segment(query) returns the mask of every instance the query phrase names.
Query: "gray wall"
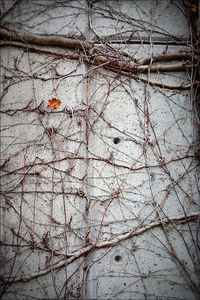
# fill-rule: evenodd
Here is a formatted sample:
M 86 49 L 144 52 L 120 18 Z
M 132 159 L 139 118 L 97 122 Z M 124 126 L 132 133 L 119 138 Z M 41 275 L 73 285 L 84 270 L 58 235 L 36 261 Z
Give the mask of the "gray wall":
M 23 42 L 1 41 L 1 228 L 2 252 L 1 273 L 2 299 L 181 299 L 198 299 L 199 289 L 199 241 L 198 236 L 199 216 L 198 161 L 196 157 L 198 120 L 194 103 L 197 92 L 194 82 L 195 68 L 191 67 L 195 51 L 191 26 L 188 20 L 188 14 L 196 14 L 196 6 L 185 7 L 182 1 L 129 1 L 71 1 L 51 0 L 5 1 L 1 3 L 3 25 L 13 31 L 43 35 L 60 35 L 93 42 L 95 54 L 106 55 L 112 59 L 127 63 L 138 62 L 147 56 L 147 72 L 138 71 L 131 75 L 105 69 L 105 65 L 86 63 L 87 54 L 84 49 L 67 49 L 62 47 L 32 46 Z M 175 64 L 187 64 L 180 71 L 164 72 L 159 68 L 159 64 L 170 67 Z M 54 97 L 60 99 L 61 103 L 55 110 L 48 106 L 48 100 Z M 60 53 L 64 55 L 78 53 L 77 60 L 56 55 Z M 169 61 L 156 61 L 156 55 L 172 57 Z M 179 58 L 173 59 L 173 55 L 189 54 Z M 38 48 L 41 52 L 33 51 L 32 47 Z M 55 51 L 53 55 L 44 51 Z

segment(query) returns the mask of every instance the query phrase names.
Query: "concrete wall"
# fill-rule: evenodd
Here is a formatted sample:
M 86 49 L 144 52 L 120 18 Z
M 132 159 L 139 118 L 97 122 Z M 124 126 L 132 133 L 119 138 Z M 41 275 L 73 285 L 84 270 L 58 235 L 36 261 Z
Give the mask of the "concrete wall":
M 198 161 L 196 157 L 197 139 L 197 119 L 194 104 L 197 91 L 193 83 L 195 69 L 176 72 L 139 73 L 132 77 L 109 71 L 102 67 L 84 63 L 82 51 L 75 61 L 62 56 L 39 53 L 4 42 L 1 47 L 1 224 L 2 255 L 1 270 L 2 299 L 179 299 L 198 299 L 199 289 L 199 241 L 198 237 L 199 217 Z M 94 42 L 95 49 L 114 57 L 126 58 L 127 53 L 131 62 L 150 56 L 150 65 L 155 65 L 155 54 L 170 54 L 193 53 L 194 49 L 191 39 L 191 30 L 186 13 L 192 7 L 184 7 L 182 1 L 140 1 L 88 1 L 24 0 L 19 1 L 3 1 L 1 5 L 3 25 L 13 31 L 44 35 L 62 35 Z M 37 46 L 38 49 L 66 54 L 66 48 Z M 56 109 L 48 108 L 48 100 L 53 97 L 59 98 L 62 104 Z M 185 63 L 190 64 L 189 58 Z

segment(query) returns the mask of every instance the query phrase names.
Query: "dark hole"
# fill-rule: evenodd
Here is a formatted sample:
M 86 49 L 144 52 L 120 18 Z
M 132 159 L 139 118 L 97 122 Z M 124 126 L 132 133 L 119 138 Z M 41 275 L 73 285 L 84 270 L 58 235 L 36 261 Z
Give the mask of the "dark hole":
M 113 143 L 116 144 L 118 144 L 120 141 L 120 139 L 116 137 L 116 138 L 113 139 Z
M 116 262 L 120 262 L 122 259 L 123 258 L 119 255 L 117 255 L 116 254 L 115 259 Z

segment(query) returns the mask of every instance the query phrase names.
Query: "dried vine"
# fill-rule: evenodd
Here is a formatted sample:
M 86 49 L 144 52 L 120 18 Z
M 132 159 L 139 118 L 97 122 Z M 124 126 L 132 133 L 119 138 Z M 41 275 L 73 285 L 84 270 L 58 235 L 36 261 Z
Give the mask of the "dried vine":
M 200 256 L 199 229 L 200 219 L 198 178 L 199 158 L 199 142 L 197 130 L 199 123 L 197 103 L 199 92 L 198 70 L 199 56 L 195 27 L 198 7 L 195 1 L 164 1 L 156 6 L 155 1 L 137 3 L 114 1 L 113 6 L 103 1 L 72 1 L 54 0 L 33 2 L 27 6 L 26 1 L 15 0 L 8 9 L 3 1 L 0 33 L 1 67 L 1 176 L 1 226 L 2 270 L 0 278 L 2 299 L 30 299 L 34 298 L 69 299 L 150 299 L 163 299 L 168 295 L 177 299 L 198 299 L 199 289 Z M 185 39 L 167 29 L 163 24 L 159 25 L 157 8 L 176 11 L 188 26 L 190 37 Z M 57 19 L 54 32 L 42 28 Z M 83 33 L 81 22 L 86 23 L 87 30 Z M 135 15 L 131 15 L 126 5 L 130 5 Z M 107 35 L 103 36 L 101 26 Z M 57 30 L 60 23 L 63 27 Z
M 96 47 L 93 43 L 78 39 L 55 36 L 43 36 L 26 34 L 22 34 L 4 29 L 0 29 L 0 37 L 3 39 L 8 39 L 12 45 L 12 41 L 17 42 L 22 42 L 26 45 L 16 44 L 14 46 L 22 47 L 29 50 L 40 52 L 42 51 L 31 47 L 30 44 L 49 46 L 56 46 L 74 49 L 76 53 L 68 54 L 49 52 L 45 52 L 48 50 L 44 50 L 45 53 L 69 58 L 73 59 L 77 59 L 81 58 L 85 63 L 105 68 L 119 74 L 137 79 L 147 83 L 146 79 L 139 76 L 143 73 L 150 72 L 178 72 L 188 70 L 198 66 L 199 62 L 199 56 L 192 55 L 188 53 L 166 53 L 154 55 L 150 57 L 146 57 L 138 61 L 133 59 L 128 54 L 121 53 L 116 49 L 111 49 L 107 55 L 108 50 L 101 47 Z M 159 86 L 170 89 L 189 89 L 190 85 L 184 86 L 178 86 L 162 84 L 162 85 L 154 81 L 148 81 L 151 85 Z M 171 62 L 168 64 L 156 63 L 159 62 L 167 62 Z

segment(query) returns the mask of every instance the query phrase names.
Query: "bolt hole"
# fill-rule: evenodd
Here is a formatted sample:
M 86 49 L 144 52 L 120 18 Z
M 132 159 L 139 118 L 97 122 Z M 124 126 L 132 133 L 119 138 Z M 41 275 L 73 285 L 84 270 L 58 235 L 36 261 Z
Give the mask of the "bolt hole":
M 120 262 L 122 259 L 123 258 L 119 255 L 117 255 L 116 254 L 115 259 L 116 262 Z
M 117 137 L 113 139 L 113 143 L 116 144 L 118 144 L 120 141 L 121 140 Z

